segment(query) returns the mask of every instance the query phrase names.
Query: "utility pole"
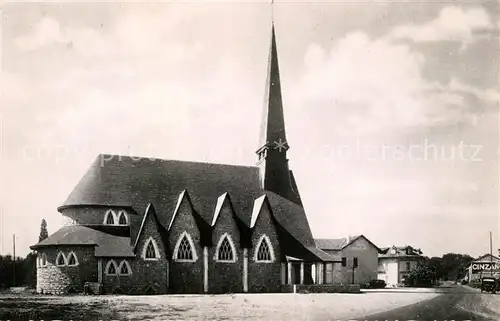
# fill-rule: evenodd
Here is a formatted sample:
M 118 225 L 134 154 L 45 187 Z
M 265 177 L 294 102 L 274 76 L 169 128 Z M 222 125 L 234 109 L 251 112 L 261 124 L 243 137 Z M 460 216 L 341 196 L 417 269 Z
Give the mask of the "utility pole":
M 16 261 L 15 244 L 15 234 L 13 234 L 13 286 L 17 285 L 16 284 Z
M 492 277 L 493 275 L 493 263 L 492 246 L 492 233 L 490 230 L 489 234 L 490 238 L 490 271 Z

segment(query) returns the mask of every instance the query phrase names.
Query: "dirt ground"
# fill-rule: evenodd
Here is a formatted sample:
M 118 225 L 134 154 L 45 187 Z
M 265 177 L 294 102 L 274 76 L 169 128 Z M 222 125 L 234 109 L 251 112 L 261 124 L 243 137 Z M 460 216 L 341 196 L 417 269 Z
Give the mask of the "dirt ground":
M 376 293 L 367 293 L 363 294 L 249 294 L 206 296 L 202 295 L 180 296 L 173 295 L 151 296 L 70 296 L 64 297 L 31 295 L 33 296 L 0 296 L 0 320 L 138 320 L 285 320 L 289 321 L 304 320 L 312 320 L 319 321 L 323 320 L 342 319 L 346 320 L 370 313 L 380 312 L 434 298 L 439 294 L 432 293 Z

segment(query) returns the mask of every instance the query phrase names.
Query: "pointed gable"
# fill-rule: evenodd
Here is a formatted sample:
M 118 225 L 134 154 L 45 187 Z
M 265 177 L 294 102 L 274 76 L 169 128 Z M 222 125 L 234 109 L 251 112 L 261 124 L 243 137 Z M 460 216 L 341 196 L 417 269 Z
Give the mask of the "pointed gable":
M 230 220 L 233 222 L 239 236 L 240 246 L 243 247 L 250 247 L 250 229 L 241 218 L 237 214 L 232 204 L 231 198 L 229 193 L 224 193 L 218 198 L 215 209 L 211 225 L 213 233 L 217 225 L 220 220 Z M 225 222 L 226 227 L 229 222 Z
M 137 253 L 141 248 L 142 243 L 148 238 L 153 237 L 157 242 L 157 244 L 161 242 L 161 248 L 164 254 L 169 255 L 168 250 L 168 231 L 160 222 L 157 215 L 153 204 L 149 204 L 146 209 L 141 225 L 138 231 L 136 239 L 134 245 L 134 252 Z
M 168 226 L 168 231 L 171 231 L 179 216 L 188 216 L 182 218 L 181 224 L 190 227 L 195 227 L 198 231 L 200 238 L 200 242 L 202 246 L 212 246 L 211 231 L 211 227 L 196 211 L 191 200 L 191 197 L 186 189 L 179 194 L 175 208 Z

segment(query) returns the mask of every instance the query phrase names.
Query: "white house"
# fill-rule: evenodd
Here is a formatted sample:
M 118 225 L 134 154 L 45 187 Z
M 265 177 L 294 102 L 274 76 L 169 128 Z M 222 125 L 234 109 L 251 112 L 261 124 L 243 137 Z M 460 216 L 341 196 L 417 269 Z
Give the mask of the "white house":
M 424 259 L 422 251 L 407 245 L 408 246 L 394 246 L 381 249 L 378 259 L 378 263 L 377 278 L 385 281 L 388 286 L 397 286 L 402 284 L 409 273 L 418 263 Z

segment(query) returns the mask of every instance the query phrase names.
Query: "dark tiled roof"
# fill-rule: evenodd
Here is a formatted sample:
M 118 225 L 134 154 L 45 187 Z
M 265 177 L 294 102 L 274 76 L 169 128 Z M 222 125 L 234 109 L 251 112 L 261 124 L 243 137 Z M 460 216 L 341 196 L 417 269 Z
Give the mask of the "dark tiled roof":
M 65 226 L 54 233 L 44 240 L 29 248 L 36 249 L 51 246 L 77 245 L 80 246 L 95 246 L 95 256 L 122 257 L 131 257 L 135 256 L 130 242 L 130 236 L 123 232 L 127 230 L 126 228 L 105 228 L 101 226 L 91 226 L 77 225 L 73 226 Z
M 337 239 L 315 239 L 315 244 L 316 242 L 317 247 L 323 250 L 338 251 L 343 249 L 348 243 L 347 238 L 341 238 Z
M 414 258 L 422 257 L 423 252 L 419 249 L 414 248 L 410 246 L 391 246 L 393 247 L 388 247 L 380 249 L 379 253 L 379 258 L 401 257 L 416 257 Z M 394 253 L 391 253 L 391 250 L 394 250 Z
M 380 252 L 380 249 L 372 242 L 366 237 L 363 235 L 354 235 L 356 236 L 352 236 L 336 239 L 315 239 L 315 243 L 317 247 L 323 250 L 334 251 L 339 251 L 343 249 L 354 242 L 361 237 L 362 237 L 372 245 Z
M 287 230 L 293 237 L 301 242 L 305 247 L 315 247 L 314 240 L 310 229 L 305 211 L 303 207 L 293 202 L 288 200 L 281 196 L 267 190 L 265 193 L 268 199 L 277 222 Z
M 183 190 L 187 190 L 195 210 L 207 223 L 211 222 L 217 200 L 219 196 L 226 192 L 230 194 L 236 211 L 244 220 L 250 214 L 254 199 L 262 194 L 259 183 L 258 167 L 239 166 L 142 158 L 133 158 L 125 156 L 109 155 L 99 155 L 64 203 L 63 206 L 92 204 L 109 205 L 131 206 L 140 214 L 145 213 L 146 206 L 150 203 L 154 204 L 160 221 L 164 227 L 168 227 L 179 196 Z M 141 220 L 132 223 L 132 234 L 137 233 Z
M 206 230 L 207 238 L 206 243 L 212 240 L 208 236 L 219 197 L 226 192 L 230 198 L 231 204 L 238 218 L 237 222 L 242 230 L 248 229 L 254 202 L 259 196 L 266 195 L 269 201 L 276 220 L 294 240 L 303 246 L 306 252 L 311 252 L 306 249 L 316 246 L 303 207 L 274 193 L 262 190 L 260 186 L 259 171 L 257 167 L 216 164 L 142 158 L 112 155 L 99 155 L 64 203 L 63 207 L 88 205 L 115 206 L 132 206 L 138 213 L 143 214 L 150 203 L 154 204 L 159 223 L 164 227 L 168 228 L 181 193 L 186 190 L 193 208 L 197 214 L 197 224 L 201 226 L 201 231 Z M 131 219 L 131 238 L 135 241 L 143 217 L 133 215 Z M 244 236 L 249 239 L 248 234 Z
M 485 254 L 481 256 L 474 260 L 475 261 L 488 261 L 489 263 L 490 259 L 490 255 L 492 257 L 493 261 L 500 261 L 500 258 L 497 257 L 493 255 L 489 254 Z

